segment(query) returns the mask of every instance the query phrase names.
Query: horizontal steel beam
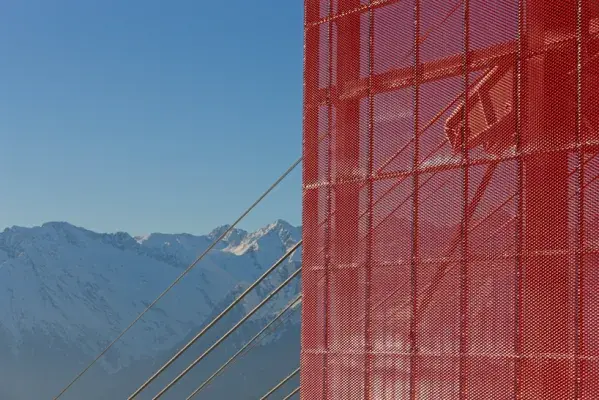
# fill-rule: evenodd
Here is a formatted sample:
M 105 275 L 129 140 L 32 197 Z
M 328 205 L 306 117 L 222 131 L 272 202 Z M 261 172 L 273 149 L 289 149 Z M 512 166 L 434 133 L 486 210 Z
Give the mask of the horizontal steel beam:
M 469 62 L 468 71 L 472 72 L 487 69 L 500 64 L 515 62 L 518 54 L 517 41 L 494 45 L 483 49 L 470 50 L 468 57 Z M 319 89 L 314 98 L 308 100 L 308 105 L 315 106 L 326 105 L 328 101 L 337 102 L 368 97 L 371 80 L 367 76 L 356 81 L 346 82 L 342 87 L 334 86 Z M 419 83 L 422 84 L 458 76 L 464 75 L 464 54 L 456 54 L 444 58 L 421 64 L 420 69 Z M 372 92 L 376 94 L 399 90 L 415 85 L 415 66 L 410 66 L 391 70 L 372 76 Z M 534 52 L 530 52 L 525 56 L 530 57 L 550 51 L 564 49 L 573 49 L 576 44 L 576 37 L 559 37 L 547 38 L 544 49 Z

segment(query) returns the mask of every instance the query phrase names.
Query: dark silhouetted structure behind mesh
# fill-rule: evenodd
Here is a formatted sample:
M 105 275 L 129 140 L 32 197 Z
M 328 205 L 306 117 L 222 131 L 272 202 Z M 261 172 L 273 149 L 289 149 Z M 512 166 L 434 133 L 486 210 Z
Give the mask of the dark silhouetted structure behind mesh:
M 303 324 L 302 329 L 301 394 L 303 399 L 533 399 L 554 400 L 599 398 L 599 2 L 592 0 L 306 0 L 305 43 Z

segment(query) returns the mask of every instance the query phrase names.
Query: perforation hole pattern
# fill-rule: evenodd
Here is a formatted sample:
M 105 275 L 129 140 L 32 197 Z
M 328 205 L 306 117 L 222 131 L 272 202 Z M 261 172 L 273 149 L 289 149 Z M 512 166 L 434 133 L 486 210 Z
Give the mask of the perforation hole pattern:
M 301 393 L 302 399 L 461 399 L 587 400 L 599 398 L 599 2 L 590 0 L 305 0 L 304 195 L 304 302 L 302 322 Z

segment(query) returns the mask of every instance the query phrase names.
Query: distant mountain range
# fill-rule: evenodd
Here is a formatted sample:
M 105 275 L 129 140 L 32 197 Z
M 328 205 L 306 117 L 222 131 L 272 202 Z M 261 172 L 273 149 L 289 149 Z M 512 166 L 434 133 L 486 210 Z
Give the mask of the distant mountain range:
M 105 234 L 97 233 L 62 222 L 51 222 L 35 228 L 11 227 L 0 233 L 0 399 L 51 399 L 83 367 L 89 362 L 228 227 L 219 227 L 206 236 L 157 233 L 136 238 L 126 233 Z M 154 308 L 62 398 L 67 399 L 111 399 L 124 398 L 177 349 L 301 238 L 301 228 L 280 220 L 254 232 L 235 229 L 179 284 Z M 269 345 L 256 348 L 206 390 L 204 398 L 255 398 L 294 368 L 299 361 L 299 313 L 297 309 L 278 332 L 268 337 Z M 258 330 L 300 290 L 300 278 L 296 280 L 217 352 L 209 357 L 168 398 L 179 398 L 186 395 Z M 184 367 L 185 363 L 205 349 L 218 334 L 225 331 L 299 265 L 302 252 L 297 252 L 286 262 L 203 341 L 193 348 L 193 353 L 178 362 L 165 378 L 171 378 Z M 157 386 L 151 386 L 143 399 L 156 392 Z

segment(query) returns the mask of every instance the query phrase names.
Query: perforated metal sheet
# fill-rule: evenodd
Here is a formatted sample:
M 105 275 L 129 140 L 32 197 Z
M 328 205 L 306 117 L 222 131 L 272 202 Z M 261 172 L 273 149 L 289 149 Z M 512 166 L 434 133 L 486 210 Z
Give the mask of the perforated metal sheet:
M 303 326 L 301 368 L 302 399 L 599 399 L 599 2 L 591 0 L 306 0 L 305 26 Z

